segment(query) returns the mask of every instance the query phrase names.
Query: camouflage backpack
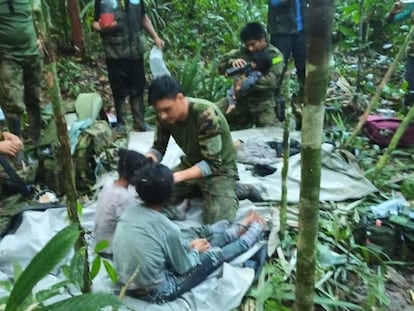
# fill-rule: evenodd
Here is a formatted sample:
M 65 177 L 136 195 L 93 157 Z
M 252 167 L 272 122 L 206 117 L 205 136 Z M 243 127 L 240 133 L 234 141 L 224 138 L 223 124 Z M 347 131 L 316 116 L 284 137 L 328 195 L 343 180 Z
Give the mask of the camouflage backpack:
M 96 181 L 95 169 L 97 160 L 100 154 L 106 151 L 107 148 L 111 146 L 112 136 L 111 130 L 107 122 L 102 120 L 96 120 L 79 135 L 74 152 L 72 156 L 76 187 L 81 194 L 89 191 Z M 45 132 L 38 155 L 39 167 L 36 182 L 42 184 L 54 191 L 59 195 L 63 195 L 60 166 L 58 162 L 62 158 L 59 154 L 59 146 L 56 135 L 56 125 L 52 120 Z
M 96 180 L 96 173 L 95 171 L 97 164 L 98 157 L 103 153 L 111 146 L 112 134 L 110 127 L 106 121 L 94 121 L 91 126 L 86 129 L 80 136 L 73 156 L 73 161 L 76 185 L 78 191 L 82 193 L 90 191 Z

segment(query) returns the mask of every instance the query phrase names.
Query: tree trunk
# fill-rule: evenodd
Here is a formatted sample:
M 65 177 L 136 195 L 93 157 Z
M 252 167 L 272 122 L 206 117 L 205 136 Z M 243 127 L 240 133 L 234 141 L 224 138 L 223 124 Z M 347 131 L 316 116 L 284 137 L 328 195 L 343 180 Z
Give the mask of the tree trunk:
M 285 239 L 287 228 L 287 190 L 287 180 L 289 164 L 290 144 L 290 121 L 292 113 L 291 102 L 291 97 L 289 85 L 290 85 L 290 73 L 284 76 L 283 89 L 283 95 L 285 99 L 285 118 L 284 122 L 283 143 L 283 166 L 281 174 L 281 196 L 280 219 L 280 230 L 279 235 L 281 240 Z
M 309 0 L 307 35 L 307 58 L 305 92 L 305 101 L 303 113 L 301 155 L 301 183 L 299 213 L 299 232 L 297 245 L 298 253 L 295 299 L 295 307 L 297 311 L 314 311 L 314 292 L 316 257 L 316 250 L 319 214 L 319 202 L 321 171 L 321 146 L 322 142 L 324 111 L 323 106 L 326 96 L 326 92 L 330 75 L 330 67 L 331 40 L 334 8 L 334 0 Z
M 49 30 L 47 22 L 48 18 L 48 8 L 44 6 L 38 1 L 34 9 L 35 16 L 38 21 L 38 35 L 40 40 L 44 43 L 44 53 L 46 82 L 53 108 L 54 118 L 57 129 L 57 135 L 60 146 L 57 156 L 60 160 L 61 170 L 62 174 L 61 178 L 66 198 L 67 213 L 71 222 L 77 224 L 81 233 L 75 246 L 75 250 L 84 249 L 84 264 L 82 292 L 86 293 L 91 291 L 91 282 L 89 272 L 87 245 L 82 227 L 78 216 L 77 201 L 77 193 L 76 189 L 72 158 L 70 151 L 69 139 L 66 121 L 64 117 L 63 106 L 58 78 L 56 68 L 55 50 L 53 45 L 47 39 L 49 36 Z
M 82 25 L 80 18 L 79 7 L 77 0 L 68 0 L 67 3 L 68 7 L 68 11 L 71 22 L 72 38 L 72 42 L 74 51 L 74 55 L 76 58 L 83 59 L 85 55 L 84 35 Z

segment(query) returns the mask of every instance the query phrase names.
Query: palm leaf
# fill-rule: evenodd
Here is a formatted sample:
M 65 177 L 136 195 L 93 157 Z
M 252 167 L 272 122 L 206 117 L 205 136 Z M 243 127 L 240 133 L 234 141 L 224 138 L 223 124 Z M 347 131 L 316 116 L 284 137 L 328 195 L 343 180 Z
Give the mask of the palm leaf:
M 70 310 L 83 311 L 98 311 L 102 310 L 105 306 L 112 306 L 114 311 L 122 305 L 121 303 L 114 295 L 101 293 L 91 293 L 82 295 L 69 298 L 39 309 L 39 311 L 66 311 Z
M 32 260 L 27 267 L 21 274 L 12 290 L 6 306 L 5 311 L 15 311 L 30 293 L 35 285 L 65 258 L 68 253 L 71 249 L 78 238 L 80 232 L 76 224 L 72 224 L 56 234 Z

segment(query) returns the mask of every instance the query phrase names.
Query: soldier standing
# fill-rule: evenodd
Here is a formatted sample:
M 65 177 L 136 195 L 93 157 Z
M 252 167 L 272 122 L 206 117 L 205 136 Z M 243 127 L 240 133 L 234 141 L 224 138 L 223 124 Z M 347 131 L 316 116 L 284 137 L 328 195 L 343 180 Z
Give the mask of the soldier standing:
M 143 29 L 151 36 L 158 48 L 163 48 L 165 42 L 160 39 L 145 11 L 144 1 L 140 0 L 110 0 L 115 17 L 114 23 L 108 25 L 100 23 L 100 6 L 101 0 L 95 0 L 95 12 L 94 21 L 92 26 L 96 31 L 100 32 L 103 42 L 107 65 L 109 82 L 111 87 L 117 119 L 117 129 L 119 133 L 125 133 L 126 129 L 126 123 L 124 117 L 124 107 L 127 96 L 129 99 L 133 120 L 132 129 L 140 131 L 145 131 L 147 127 L 144 121 L 145 108 L 143 99 L 144 89 L 146 82 L 145 78 L 143 52 L 144 54 L 144 44 L 142 36 Z
M 40 97 L 42 66 L 42 59 L 37 40 L 32 10 L 32 1 L 28 0 L 20 0 L 16 1 L 8 0 L 0 0 L 0 104 L 4 112 L 9 131 L 14 134 L 21 137 L 21 117 L 25 110 L 27 111 L 29 126 L 30 126 L 29 137 L 35 144 L 40 140 L 41 121 Z

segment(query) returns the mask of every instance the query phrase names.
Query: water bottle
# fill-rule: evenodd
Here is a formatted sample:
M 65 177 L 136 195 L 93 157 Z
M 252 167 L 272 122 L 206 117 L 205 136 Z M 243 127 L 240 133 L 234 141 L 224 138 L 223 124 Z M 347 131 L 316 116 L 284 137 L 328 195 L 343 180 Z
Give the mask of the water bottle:
M 101 27 L 104 28 L 110 26 L 114 23 L 115 19 L 113 1 L 111 0 L 101 0 L 100 5 L 100 17 L 99 22 Z

